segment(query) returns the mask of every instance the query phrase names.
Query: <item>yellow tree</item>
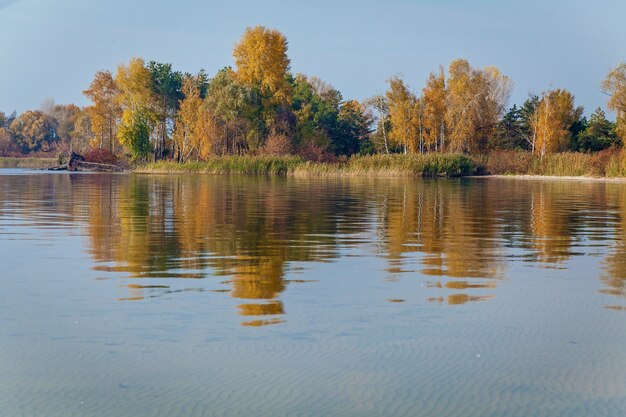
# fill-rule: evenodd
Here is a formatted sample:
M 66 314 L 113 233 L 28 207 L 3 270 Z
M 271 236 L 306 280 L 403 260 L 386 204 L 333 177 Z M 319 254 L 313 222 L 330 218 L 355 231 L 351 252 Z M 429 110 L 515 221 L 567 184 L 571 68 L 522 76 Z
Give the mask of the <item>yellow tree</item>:
M 242 37 L 233 50 L 233 54 L 237 69 L 236 74 L 238 81 L 246 85 L 258 88 L 264 97 L 264 105 L 269 106 L 287 104 L 290 100 L 290 88 L 287 78 L 290 62 L 287 55 L 288 43 L 286 37 L 278 31 L 260 26 L 252 28 L 247 28 Z
M 449 77 L 447 85 L 446 110 L 446 123 L 449 143 L 452 150 L 459 151 L 483 151 L 487 149 L 498 122 L 502 115 L 509 97 L 512 86 L 511 80 L 502 74 L 494 67 L 489 67 L 482 69 L 473 69 L 466 60 L 458 59 L 451 63 L 449 69 Z
M 448 137 L 450 148 L 455 151 L 468 149 L 476 128 L 475 102 L 477 97 L 477 92 L 473 91 L 475 84 L 472 79 L 472 70 L 467 60 L 459 60 L 452 61 L 449 67 L 449 77 L 447 85 L 446 120 L 446 124 L 448 131 Z
M 443 67 L 440 67 L 439 74 L 430 73 L 426 86 L 422 89 L 423 109 L 423 119 L 425 144 L 428 149 L 433 148 L 436 150 L 444 151 L 445 141 L 445 125 L 446 103 L 446 85 Z
M 190 75 L 183 77 L 182 90 L 184 97 L 180 102 L 179 108 L 176 119 L 176 127 L 174 133 L 174 139 L 177 145 L 179 152 L 179 162 L 183 162 L 189 158 L 194 150 L 198 151 L 199 138 L 197 137 L 200 112 L 203 106 L 203 102 L 200 96 L 200 92 L 196 78 Z
M 504 75 L 494 66 L 489 66 L 477 71 L 478 75 L 476 78 L 478 85 L 477 89 L 480 93 L 478 101 L 478 126 L 477 137 L 475 140 L 475 147 L 482 151 L 488 150 L 492 145 L 492 141 L 495 135 L 497 126 L 505 112 L 512 88 L 512 82 L 510 78 Z
M 145 66 L 143 59 L 139 58 L 132 58 L 128 66 L 120 65 L 117 70 L 115 79 L 119 92 L 117 99 L 122 109 L 122 117 L 118 132 L 118 138 L 121 144 L 127 147 L 137 157 L 146 157 L 149 152 L 151 134 L 154 126 L 155 116 L 152 106 L 153 96 L 151 89 L 151 76 L 149 71 Z
M 544 93 L 538 105 L 536 112 L 531 121 L 532 127 L 536 134 L 535 153 L 543 157 L 548 153 L 566 150 L 571 137 L 571 133 L 570 129 L 574 122 L 579 118 L 583 111 L 581 107 L 575 108 L 574 101 L 574 97 L 569 91 L 562 89 L 556 89 Z
M 115 152 L 117 121 L 121 115 L 121 109 L 116 98 L 119 93 L 117 86 L 110 71 L 98 71 L 87 90 L 83 91 L 83 94 L 92 101 L 92 105 L 86 108 L 91 121 L 91 129 L 95 135 L 94 142 L 91 146 L 102 148 L 107 144 L 111 153 Z
M 602 84 L 603 89 L 610 97 L 608 103 L 608 107 L 612 110 L 616 111 L 617 115 L 617 132 L 625 145 L 626 143 L 626 63 L 620 63 L 615 69 L 611 70 Z
M 391 140 L 401 144 L 404 148 L 404 152 L 416 153 L 419 149 L 418 145 L 419 127 L 419 104 L 416 97 L 408 88 L 402 79 L 398 77 L 394 77 L 389 80 L 389 89 L 386 94 L 388 104 L 389 118 L 392 127 L 389 136 Z

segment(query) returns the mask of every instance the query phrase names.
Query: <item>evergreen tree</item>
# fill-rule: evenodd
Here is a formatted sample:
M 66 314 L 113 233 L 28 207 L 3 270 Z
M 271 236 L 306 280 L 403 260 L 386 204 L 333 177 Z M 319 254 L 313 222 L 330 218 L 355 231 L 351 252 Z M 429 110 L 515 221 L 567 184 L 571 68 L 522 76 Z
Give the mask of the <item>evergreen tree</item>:
M 578 135 L 577 142 L 577 150 L 584 152 L 593 152 L 602 150 L 620 144 L 620 140 L 616 133 L 616 128 L 615 124 L 606 119 L 605 113 L 601 108 L 597 108 L 591 116 L 584 130 Z

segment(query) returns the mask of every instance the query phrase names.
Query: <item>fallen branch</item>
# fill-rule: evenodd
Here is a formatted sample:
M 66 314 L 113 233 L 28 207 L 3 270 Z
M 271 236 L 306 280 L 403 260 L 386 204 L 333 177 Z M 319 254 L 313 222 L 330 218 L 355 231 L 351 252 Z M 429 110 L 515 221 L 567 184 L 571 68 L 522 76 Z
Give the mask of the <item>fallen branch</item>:
M 96 163 L 94 162 L 87 162 L 83 156 L 71 151 L 70 159 L 68 163 L 60 166 L 47 168 L 47 170 L 54 171 L 61 171 L 65 170 L 75 172 L 79 171 L 82 172 L 122 172 L 126 169 L 116 165 Z

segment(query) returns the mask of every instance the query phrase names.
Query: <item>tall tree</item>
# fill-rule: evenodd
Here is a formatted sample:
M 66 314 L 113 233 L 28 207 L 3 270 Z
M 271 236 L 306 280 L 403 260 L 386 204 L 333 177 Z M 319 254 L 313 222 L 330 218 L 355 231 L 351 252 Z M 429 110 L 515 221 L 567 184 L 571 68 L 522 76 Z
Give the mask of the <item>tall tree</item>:
M 224 68 L 211 80 L 205 102 L 213 124 L 211 130 L 215 136 L 211 142 L 218 154 L 244 154 L 250 147 L 255 148 L 261 145 L 261 137 L 264 132 L 265 128 L 259 109 L 260 105 L 258 96 L 255 90 L 239 82 L 231 68 Z
M 446 120 L 449 141 L 453 150 L 474 152 L 487 150 L 493 137 L 499 120 L 504 112 L 512 86 L 510 79 L 502 74 L 494 67 L 489 67 L 482 69 L 473 69 L 466 60 L 459 59 L 452 62 L 449 68 L 449 79 L 447 85 Z
M 233 50 L 233 54 L 237 68 L 236 75 L 238 80 L 245 85 L 258 89 L 263 97 L 263 105 L 268 109 L 277 106 L 288 104 L 291 99 L 290 87 L 287 77 L 289 69 L 290 61 L 287 55 L 288 45 L 286 37 L 278 31 L 260 26 L 252 28 L 247 28 L 242 37 Z
M 118 120 L 121 115 L 121 109 L 117 99 L 119 91 L 111 73 L 108 71 L 97 72 L 88 89 L 82 93 L 93 102 L 87 109 L 92 125 L 91 129 L 94 133 L 97 141 L 96 147 L 103 148 L 108 145 L 109 151 L 115 153 L 116 134 Z
M 623 144 L 626 144 L 626 63 L 621 63 L 615 68 L 611 70 L 602 84 L 602 88 L 609 96 L 608 107 L 617 113 L 617 134 L 621 137 Z
M 528 149 L 533 153 L 535 152 L 537 133 L 535 127 L 537 123 L 536 117 L 538 116 L 537 109 L 539 107 L 540 97 L 535 94 L 530 94 L 523 104 L 520 110 L 521 126 L 520 133 L 527 143 L 526 149 Z
M 386 94 L 389 107 L 389 117 L 392 128 L 390 134 L 390 139 L 394 140 L 403 145 L 404 153 L 410 152 L 415 154 L 419 148 L 418 138 L 419 134 L 419 118 L 417 98 L 408 88 L 402 79 L 398 77 L 392 77 L 389 81 L 389 89 Z
M 446 104 L 446 83 L 443 68 L 441 66 L 438 74 L 431 73 L 429 77 L 426 85 L 422 91 L 423 96 L 424 116 L 424 135 L 427 148 L 434 148 L 434 150 L 439 150 L 443 152 L 445 148 L 445 126 Z
M 41 111 L 27 111 L 23 113 L 11 123 L 10 129 L 15 138 L 15 142 L 20 148 L 23 153 L 42 151 L 46 152 L 52 150 L 57 141 L 55 125 L 52 119 L 43 114 Z
M 212 125 L 212 118 L 208 111 L 206 104 L 203 100 L 203 91 L 206 92 L 206 80 L 202 72 L 195 76 L 188 74 L 184 76 L 182 84 L 182 92 L 184 97 L 180 102 L 174 134 L 174 139 L 177 145 L 178 153 L 178 162 L 184 162 L 195 153 L 197 159 L 201 157 L 206 159 L 211 153 L 213 136 L 212 132 L 207 131 L 207 128 Z
M 153 120 L 146 110 L 140 109 L 125 111 L 122 116 L 122 121 L 119 127 L 118 134 L 121 143 L 128 148 L 133 159 L 145 159 L 152 149 L 150 142 L 150 132 L 152 128 Z
M 94 140 L 95 135 L 92 129 L 92 122 L 87 108 L 82 108 L 76 118 L 72 135 L 72 148 L 80 154 L 89 150 Z
M 586 152 L 593 152 L 600 151 L 619 144 L 620 140 L 616 133 L 616 128 L 615 124 L 606 119 L 606 116 L 604 112 L 601 108 L 597 108 L 591 115 L 584 131 L 578 136 L 576 150 Z
M 128 148 L 134 158 L 144 158 L 149 154 L 150 146 L 150 136 L 154 129 L 155 117 L 152 105 L 153 101 L 153 95 L 151 87 L 151 73 L 145 66 L 143 59 L 139 58 L 132 58 L 128 66 L 120 65 L 117 70 L 115 81 L 120 92 L 116 98 L 122 109 L 122 116 L 117 135 L 120 143 Z
M 315 148 L 323 150 L 329 149 L 339 134 L 338 130 L 339 110 L 342 99 L 340 92 L 322 81 L 314 77 L 309 78 L 299 73 L 295 78 L 293 84 L 293 96 L 292 107 L 296 120 L 296 135 L 297 143 L 303 148 Z
M 59 145 L 66 150 L 73 149 L 73 143 L 77 135 L 76 132 L 76 128 L 78 120 L 81 114 L 81 109 L 77 106 L 73 104 L 67 105 L 56 105 L 51 109 L 49 117 L 52 117 L 56 122 L 56 133 L 58 137 Z
M 336 137 L 332 138 L 331 149 L 336 155 L 351 155 L 359 152 L 360 144 L 368 138 L 372 121 L 366 110 L 365 106 L 356 100 L 350 100 L 345 102 L 340 106 L 338 114 L 338 127 Z
M 583 107 L 575 107 L 574 101 L 574 97 L 569 91 L 562 89 L 556 89 L 544 93 L 537 108 L 533 123 L 533 127 L 536 132 L 535 154 L 536 153 L 543 157 L 548 153 L 567 150 L 570 146 L 572 141 L 572 133 L 571 128 L 582 115 Z
M 378 134 L 380 131 L 380 135 L 382 138 L 383 148 L 385 153 L 389 155 L 389 145 L 387 135 L 387 127 L 389 112 L 389 108 L 386 96 L 378 94 L 366 100 L 366 105 L 372 109 L 373 109 L 376 115 L 377 125 L 376 133 Z M 373 137 L 371 141 L 374 141 Z
M 163 159 L 169 149 L 168 144 L 169 139 L 174 129 L 175 119 L 179 101 L 182 97 L 181 89 L 182 85 L 182 73 L 172 70 L 172 65 L 152 61 L 148 63 L 147 68 L 150 74 L 154 113 L 156 118 L 156 136 L 154 153 L 156 159 Z
M 526 145 L 526 141 L 522 134 L 522 126 L 521 109 L 514 105 L 507 112 L 500 121 L 496 129 L 495 138 L 496 140 L 495 147 L 501 149 L 521 149 Z

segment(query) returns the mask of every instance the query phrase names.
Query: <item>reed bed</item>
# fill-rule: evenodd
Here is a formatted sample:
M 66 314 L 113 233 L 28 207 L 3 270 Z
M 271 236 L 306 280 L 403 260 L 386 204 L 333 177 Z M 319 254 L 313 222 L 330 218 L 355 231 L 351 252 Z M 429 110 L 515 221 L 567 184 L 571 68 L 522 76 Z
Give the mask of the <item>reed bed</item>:
M 277 175 L 306 176 L 360 176 L 364 175 L 387 176 L 460 176 L 471 175 L 475 172 L 476 164 L 472 159 L 466 156 L 457 154 L 399 155 L 388 155 L 355 156 L 341 162 L 311 162 L 296 156 L 237 156 L 215 157 L 203 162 L 188 162 L 183 164 L 162 161 L 138 166 L 134 171 L 140 173 L 187 173 L 220 174 Z
M 0 159 L 0 168 L 31 168 L 38 169 L 50 167 L 58 165 L 58 158 L 37 158 L 27 157 L 23 158 L 21 157 L 17 158 L 13 157 L 5 157 Z
M 479 167 L 477 171 L 482 174 L 503 175 L 527 175 L 550 176 L 599 177 L 626 177 L 626 151 L 618 149 L 612 149 L 592 154 L 570 152 L 549 154 L 541 158 L 528 152 L 506 151 L 496 152 L 476 157 L 476 162 Z

